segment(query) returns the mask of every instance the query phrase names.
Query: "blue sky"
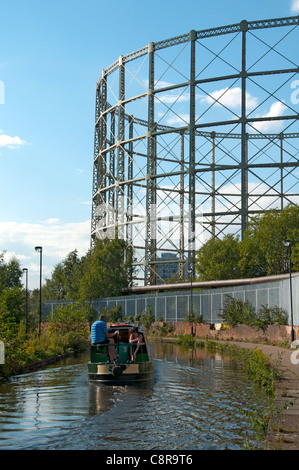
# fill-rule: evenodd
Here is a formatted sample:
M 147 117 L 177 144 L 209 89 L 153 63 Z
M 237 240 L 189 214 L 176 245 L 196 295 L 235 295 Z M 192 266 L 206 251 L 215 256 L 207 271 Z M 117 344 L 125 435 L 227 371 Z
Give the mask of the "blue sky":
M 146 45 L 151 41 L 155 42 L 186 33 L 192 29 L 199 30 L 239 22 L 243 19 L 252 20 L 291 16 L 299 13 L 299 1 L 282 0 L 212 0 L 208 2 L 199 0 L 152 0 L 149 4 L 134 0 L 95 1 L 61 0 L 42 1 L 32 0 L 12 0 L 1 4 L 0 58 L 0 252 L 7 251 L 7 259 L 14 255 L 20 260 L 22 267 L 29 268 L 29 289 L 38 287 L 39 273 L 39 257 L 33 248 L 37 245 L 43 246 L 43 279 L 50 276 L 55 265 L 75 248 L 81 256 L 89 249 L 91 207 L 95 87 L 102 70 L 118 59 L 120 55 L 129 53 Z

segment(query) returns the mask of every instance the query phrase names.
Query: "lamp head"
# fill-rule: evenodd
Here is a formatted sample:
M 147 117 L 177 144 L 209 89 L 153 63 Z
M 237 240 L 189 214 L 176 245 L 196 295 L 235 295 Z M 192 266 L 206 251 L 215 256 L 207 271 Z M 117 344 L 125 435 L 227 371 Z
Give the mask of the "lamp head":
M 40 246 L 36 246 L 35 249 L 35 251 L 40 252 L 42 251 L 42 247 Z
M 292 243 L 288 240 L 284 240 L 283 243 L 285 247 L 289 247 L 291 244 Z

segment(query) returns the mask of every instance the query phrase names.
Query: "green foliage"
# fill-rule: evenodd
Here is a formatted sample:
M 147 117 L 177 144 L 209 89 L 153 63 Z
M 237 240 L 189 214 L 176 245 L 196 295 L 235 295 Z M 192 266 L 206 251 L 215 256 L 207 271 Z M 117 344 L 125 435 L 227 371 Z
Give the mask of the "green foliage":
M 227 234 L 222 240 L 217 238 L 212 238 L 206 242 L 198 252 L 195 265 L 199 280 L 204 281 L 228 279 L 235 279 L 240 277 L 240 271 L 238 266 L 240 258 L 239 249 L 239 239 L 231 234 Z
M 18 325 L 20 322 L 24 311 L 23 308 L 23 302 L 24 302 L 22 290 L 18 287 L 14 287 L 12 288 L 5 288 L 0 295 L 0 340 L 4 341 L 5 340 L 12 341 L 15 337 L 18 329 Z
M 64 335 L 74 331 L 84 336 L 88 336 L 89 333 L 87 325 L 88 323 L 89 311 L 88 306 L 78 303 L 76 304 L 71 304 L 64 306 L 59 306 L 53 315 L 49 322 L 48 330 L 49 334 L 58 333 L 63 336 Z
M 253 350 L 251 349 L 242 354 L 239 352 L 242 361 L 240 365 L 251 378 L 262 387 L 263 387 L 266 393 L 270 395 L 273 395 L 275 391 L 275 381 L 279 374 L 274 366 L 270 362 L 268 357 L 262 353 L 261 349 L 258 348 Z
M 176 342 L 181 345 L 187 347 L 192 347 L 194 346 L 196 341 L 192 335 L 184 334 L 185 335 L 180 335 Z
M 186 321 L 190 323 L 202 323 L 204 322 L 202 314 L 197 314 L 194 312 L 188 312 L 186 316 Z
M 163 337 L 174 333 L 174 329 L 173 325 L 163 321 L 163 320 L 158 320 L 158 322 L 160 321 L 161 324 L 156 323 L 153 325 L 151 325 L 150 331 L 150 335 L 152 336 L 156 336 Z
M 241 299 L 232 298 L 231 296 L 227 296 L 224 303 L 224 307 L 220 316 L 225 324 L 232 326 L 239 324 L 242 324 L 254 327 L 262 328 L 268 325 L 283 325 L 287 324 L 287 316 L 286 311 L 276 306 L 274 307 L 262 306 L 257 313 L 250 303 Z
M 18 261 L 14 258 L 8 263 L 4 263 L 4 254 L 0 254 L 0 340 L 4 342 L 5 348 L 5 364 L 0 366 L 0 375 L 10 375 L 27 363 L 61 354 L 69 350 L 84 350 L 89 344 L 89 332 L 88 323 L 92 321 L 95 313 L 86 301 L 100 297 L 113 296 L 121 293 L 121 289 L 128 286 L 132 269 L 132 251 L 123 240 L 99 240 L 93 249 L 80 259 L 76 250 L 72 252 L 60 263 L 56 266 L 51 278 L 47 280 L 43 290 L 43 299 L 76 299 L 76 303 L 57 308 L 49 322 L 48 329 L 39 336 L 35 329 L 30 329 L 29 333 L 25 336 L 24 321 L 25 311 L 24 304 L 25 296 L 21 286 L 20 278 L 22 273 Z M 35 310 L 34 304 L 39 305 L 39 293 L 36 289 L 31 295 L 29 325 L 34 320 Z M 116 306 L 109 314 L 109 321 L 116 321 L 122 318 L 120 307 Z
M 6 310 L 16 323 L 20 323 L 21 320 L 24 316 L 24 293 L 20 287 L 15 286 L 11 288 L 5 288 L 0 295 L 1 300 L 6 304 Z
M 276 307 L 271 307 L 265 306 L 263 305 L 259 310 L 257 314 L 258 320 L 260 324 L 265 326 L 268 325 L 287 325 L 287 312 L 283 309 L 279 307 L 275 306 Z
M 20 263 L 14 256 L 7 264 L 4 260 L 4 256 L 5 252 L 0 254 L 0 294 L 6 288 L 21 287 L 21 282 L 22 270 L 20 266 Z
M 240 251 L 241 255 L 240 266 L 241 271 L 244 277 L 254 277 L 284 273 L 287 265 L 287 254 L 282 240 L 287 237 L 287 230 L 283 223 L 283 218 L 277 210 L 272 210 L 260 216 L 253 217 L 250 222 L 248 227 L 244 234 L 242 242 L 240 245 Z
M 101 310 L 101 315 L 106 315 L 108 319 L 109 322 L 114 323 L 123 321 L 123 315 L 121 310 L 121 306 L 119 304 L 115 304 L 111 310 L 107 310 L 109 309 L 107 307 L 103 307 Z
M 197 253 L 196 264 L 196 269 L 199 279 L 203 281 L 266 276 L 288 272 L 288 260 L 289 254 L 282 241 L 289 239 L 292 245 L 291 262 L 293 271 L 299 271 L 299 205 L 290 204 L 281 211 L 276 209 L 271 210 L 251 218 L 241 240 L 230 234 L 223 237 L 223 239 L 212 238 L 205 243 Z
M 132 271 L 133 251 L 124 240 L 114 239 L 113 240 L 106 239 L 102 240 L 97 240 L 94 247 L 89 250 L 81 259 L 78 257 L 77 250 L 69 253 L 66 259 L 56 265 L 50 279 L 46 280 L 45 286 L 43 288 L 43 299 L 56 300 L 72 300 L 89 301 L 92 299 L 120 295 L 122 289 L 128 286 L 131 279 Z
M 135 321 L 142 324 L 146 329 L 150 328 L 151 324 L 155 321 L 154 315 L 153 315 L 151 307 L 148 307 L 146 311 L 140 314 L 137 314 L 134 318 Z
M 80 282 L 79 291 L 79 298 L 84 301 L 92 299 L 120 295 L 122 289 L 128 286 L 131 274 L 132 256 L 132 251 L 125 241 L 116 239 L 110 240 L 106 239 L 97 241 L 93 249 L 89 251 L 83 260 L 83 274 Z
M 231 296 L 227 296 L 224 303 L 224 307 L 222 313 L 220 315 L 224 323 L 229 325 L 234 326 L 238 324 L 243 324 L 253 326 L 255 323 L 255 316 L 256 318 L 255 312 L 251 304 L 247 301 L 245 302 L 240 299 L 236 298 L 232 298 Z
M 5 364 L 0 366 L 0 376 L 8 376 L 16 372 L 26 365 L 36 361 L 55 356 L 60 355 L 71 350 L 80 351 L 86 350 L 90 344 L 89 337 L 89 331 L 87 320 L 89 313 L 88 307 L 77 304 L 64 307 L 59 307 L 53 316 L 47 329 L 42 331 L 40 337 L 36 330 L 31 331 L 26 337 L 23 322 L 17 323 L 16 318 L 8 313 L 5 302 L 0 300 L 0 339 L 4 342 L 5 348 Z
M 297 240 L 299 237 L 299 206 L 289 204 L 283 211 L 273 210 L 252 218 L 240 244 L 240 250 L 241 258 L 239 264 L 243 277 L 254 277 L 279 274 L 287 272 L 288 268 L 288 253 L 282 242 L 287 239 L 292 242 L 292 270 L 299 270 L 299 247 Z
M 53 299 L 57 300 L 62 299 L 77 299 L 79 286 L 82 275 L 82 260 L 78 256 L 77 249 L 68 254 L 66 258 L 55 266 L 54 270 L 50 279 L 47 279 L 43 289 L 43 299 Z

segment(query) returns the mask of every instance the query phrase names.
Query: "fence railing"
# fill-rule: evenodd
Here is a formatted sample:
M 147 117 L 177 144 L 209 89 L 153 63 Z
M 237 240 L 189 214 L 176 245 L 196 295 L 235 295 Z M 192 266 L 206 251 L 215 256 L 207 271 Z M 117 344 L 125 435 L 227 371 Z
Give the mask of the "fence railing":
M 193 313 L 202 317 L 203 321 L 211 323 L 221 323 L 221 313 L 224 307 L 225 299 L 229 296 L 242 299 L 244 301 L 249 301 L 256 311 L 264 305 L 271 307 L 277 306 L 282 307 L 281 303 L 280 286 L 274 286 L 261 284 L 260 287 L 244 286 L 238 286 L 227 289 L 194 290 L 191 297 L 191 291 L 183 291 L 133 295 L 93 300 L 87 303 L 100 314 L 102 308 L 107 307 L 109 311 L 116 305 L 120 305 L 123 316 L 127 317 L 131 316 L 134 317 L 139 314 L 146 312 L 150 309 L 156 321 L 161 320 L 169 322 L 176 322 L 186 320 L 186 316 L 193 305 Z M 70 301 L 47 301 L 43 303 L 43 318 L 45 319 L 60 305 L 65 305 L 74 302 Z

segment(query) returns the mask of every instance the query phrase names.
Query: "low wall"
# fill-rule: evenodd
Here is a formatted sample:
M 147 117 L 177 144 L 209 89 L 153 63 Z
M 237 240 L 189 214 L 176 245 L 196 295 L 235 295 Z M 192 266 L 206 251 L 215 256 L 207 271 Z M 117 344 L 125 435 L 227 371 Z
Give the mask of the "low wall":
M 193 333 L 195 338 L 210 339 L 229 340 L 261 343 L 266 342 L 274 344 L 286 344 L 291 343 L 291 326 L 279 325 L 270 325 L 263 329 L 252 327 L 245 325 L 237 325 L 233 327 L 225 327 L 228 329 L 220 329 L 220 326 L 208 324 L 198 324 L 196 323 L 192 324 L 184 322 L 171 323 L 173 334 L 178 335 L 187 334 L 191 334 L 191 326 L 193 326 Z M 294 327 L 295 337 L 299 339 L 299 327 Z M 156 322 L 155 325 L 163 326 L 163 322 Z

